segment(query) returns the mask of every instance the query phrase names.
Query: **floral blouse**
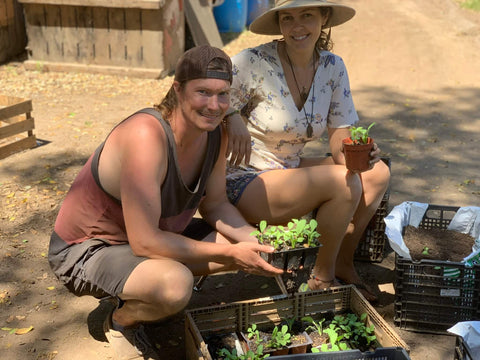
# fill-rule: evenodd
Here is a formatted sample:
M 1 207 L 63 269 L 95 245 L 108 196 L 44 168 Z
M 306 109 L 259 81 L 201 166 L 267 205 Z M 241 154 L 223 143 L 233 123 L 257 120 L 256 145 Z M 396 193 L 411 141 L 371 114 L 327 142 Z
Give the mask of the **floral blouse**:
M 247 126 L 252 138 L 252 151 L 250 165 L 257 170 L 292 168 L 298 167 L 305 144 L 310 141 L 319 139 L 327 127 L 334 128 L 348 127 L 356 123 L 358 118 L 351 95 L 347 72 L 343 61 L 339 56 L 327 51 L 321 51 L 319 55 L 319 63 L 314 80 L 303 109 L 298 110 L 290 93 L 277 50 L 278 40 L 254 48 L 246 49 L 233 57 L 233 81 L 231 95 L 231 108 L 241 110 L 255 94 L 262 96 L 263 100 L 251 111 Z M 307 138 L 307 128 L 309 122 L 313 130 L 312 137 Z

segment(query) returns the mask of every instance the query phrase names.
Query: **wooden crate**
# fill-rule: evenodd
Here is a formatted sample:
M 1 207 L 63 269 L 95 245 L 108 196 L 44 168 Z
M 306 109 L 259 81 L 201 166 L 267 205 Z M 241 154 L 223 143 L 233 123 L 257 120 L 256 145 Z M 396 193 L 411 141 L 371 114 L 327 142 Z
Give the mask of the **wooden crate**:
M 0 64 L 19 54 L 24 51 L 27 43 L 23 13 L 22 7 L 17 0 L 0 0 Z
M 0 95 L 0 160 L 12 154 L 23 150 L 32 148 L 36 146 L 36 138 L 33 133 L 34 125 L 34 119 L 31 115 L 32 109 L 32 101 L 25 99 Z
M 183 0 L 20 0 L 24 7 L 26 27 L 29 40 L 28 44 L 29 60 L 24 63 L 28 69 L 63 71 L 81 71 L 128 75 L 149 78 L 163 78 L 175 69 L 176 62 L 184 51 L 184 14 Z

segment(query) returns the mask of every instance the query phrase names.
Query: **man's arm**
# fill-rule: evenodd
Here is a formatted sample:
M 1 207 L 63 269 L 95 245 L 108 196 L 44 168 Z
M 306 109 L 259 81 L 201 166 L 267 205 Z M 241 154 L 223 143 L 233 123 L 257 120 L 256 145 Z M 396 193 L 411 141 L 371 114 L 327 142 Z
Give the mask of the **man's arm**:
M 161 214 L 161 193 L 160 188 L 166 175 L 167 165 L 167 140 L 163 128 L 156 121 L 145 121 L 132 122 L 126 126 L 117 130 L 121 131 L 116 149 L 120 152 L 121 169 L 119 176 L 121 197 L 128 239 L 134 253 L 139 256 L 145 256 L 151 258 L 162 258 L 167 257 L 185 263 L 201 263 L 212 262 L 234 266 L 248 272 L 271 275 L 271 270 L 267 265 L 258 255 L 257 251 L 268 251 L 269 247 L 251 243 L 246 246 L 236 246 L 228 244 L 211 243 L 194 240 L 175 233 L 160 230 L 157 225 Z

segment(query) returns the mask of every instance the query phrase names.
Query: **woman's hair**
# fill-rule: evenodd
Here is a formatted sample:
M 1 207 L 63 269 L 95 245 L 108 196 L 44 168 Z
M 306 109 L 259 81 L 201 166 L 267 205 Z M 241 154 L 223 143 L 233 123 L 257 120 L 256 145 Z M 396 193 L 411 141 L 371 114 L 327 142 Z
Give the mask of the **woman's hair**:
M 160 104 L 155 104 L 154 107 L 156 110 L 160 112 L 164 120 L 169 121 L 174 110 L 178 105 L 178 99 L 174 89 L 173 83 L 165 96 L 162 100 Z M 225 59 L 219 58 L 215 58 L 207 65 L 207 70 L 212 71 L 228 72 L 232 70 L 229 65 Z M 179 82 L 179 87 L 180 91 L 184 91 L 186 83 L 191 80 L 186 81 Z
M 322 28 L 320 36 L 316 43 L 316 47 L 320 50 L 327 50 L 329 51 L 333 49 L 333 42 L 331 39 L 331 27 L 329 27 L 327 32 Z M 323 17 L 327 17 L 327 19 L 330 17 L 332 10 L 330 7 L 321 7 L 320 10 Z

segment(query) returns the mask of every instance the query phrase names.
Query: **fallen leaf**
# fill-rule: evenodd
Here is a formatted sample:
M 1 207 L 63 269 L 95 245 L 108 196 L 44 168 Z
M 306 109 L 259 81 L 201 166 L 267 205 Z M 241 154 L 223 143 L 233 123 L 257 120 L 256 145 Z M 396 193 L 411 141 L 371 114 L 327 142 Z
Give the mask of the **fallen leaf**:
M 15 333 L 17 335 L 23 335 L 29 332 L 35 328 L 32 326 L 31 326 L 27 328 L 21 328 L 16 330 Z
M 45 289 L 49 290 L 54 290 L 55 288 L 55 286 L 50 286 Z

